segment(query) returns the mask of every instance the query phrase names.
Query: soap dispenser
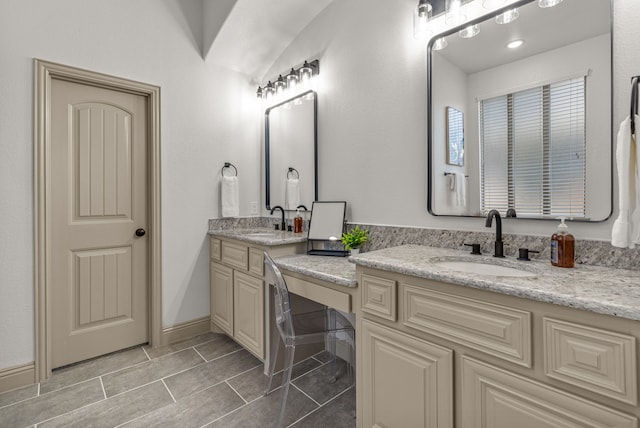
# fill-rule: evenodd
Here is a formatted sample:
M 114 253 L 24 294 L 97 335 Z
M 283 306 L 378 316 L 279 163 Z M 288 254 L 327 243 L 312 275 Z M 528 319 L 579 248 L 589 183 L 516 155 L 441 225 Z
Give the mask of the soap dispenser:
M 575 256 L 574 251 L 575 238 L 569 232 L 564 217 L 560 217 L 561 222 L 558 226 L 557 230 L 551 237 L 551 263 L 553 266 L 570 268 L 574 267 L 574 260 Z
M 302 233 L 303 231 L 303 221 L 302 217 L 300 213 L 300 209 L 296 209 L 296 214 L 294 218 L 294 233 Z

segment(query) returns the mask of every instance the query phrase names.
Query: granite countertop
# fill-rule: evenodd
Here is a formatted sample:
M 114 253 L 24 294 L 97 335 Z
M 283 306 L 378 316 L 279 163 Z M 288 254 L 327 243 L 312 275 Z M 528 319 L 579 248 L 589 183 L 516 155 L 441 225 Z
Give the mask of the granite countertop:
M 296 234 L 292 232 L 278 231 L 267 228 L 257 228 L 243 229 L 235 228 L 233 229 L 227 229 L 209 230 L 208 234 L 217 237 L 233 239 L 250 243 L 266 246 L 273 246 L 306 242 L 306 233 Z
M 279 257 L 274 260 L 277 266 L 283 269 L 339 285 L 352 288 L 357 287 L 355 264 L 350 263 L 346 257 L 340 257 L 309 255 L 292 255 L 288 256 Z
M 518 261 L 514 258 L 498 259 L 486 255 L 474 256 L 462 251 L 415 245 L 405 245 L 364 253 L 350 257 L 349 261 L 358 265 L 422 278 L 431 279 L 498 293 L 635 320 L 640 320 L 640 271 L 583 265 L 577 265 L 573 268 L 560 268 L 551 266 L 548 262 L 536 261 Z M 461 272 L 448 269 L 436 264 L 451 261 L 479 262 L 518 269 L 533 273 L 535 277 L 517 277 Z

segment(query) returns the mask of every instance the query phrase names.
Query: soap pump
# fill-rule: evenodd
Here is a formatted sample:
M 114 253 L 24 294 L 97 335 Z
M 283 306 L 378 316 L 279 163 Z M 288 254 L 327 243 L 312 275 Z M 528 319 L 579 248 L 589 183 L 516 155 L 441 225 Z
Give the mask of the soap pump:
M 300 213 L 300 209 L 299 208 L 296 210 L 296 214 L 294 218 L 294 233 L 302 233 L 303 231 L 303 221 L 302 217 Z
M 557 230 L 551 237 L 551 263 L 553 266 L 570 268 L 574 267 L 574 261 L 575 257 L 574 248 L 575 238 L 568 232 L 568 227 L 565 223 L 565 217 L 558 217 L 561 221 L 557 228 Z

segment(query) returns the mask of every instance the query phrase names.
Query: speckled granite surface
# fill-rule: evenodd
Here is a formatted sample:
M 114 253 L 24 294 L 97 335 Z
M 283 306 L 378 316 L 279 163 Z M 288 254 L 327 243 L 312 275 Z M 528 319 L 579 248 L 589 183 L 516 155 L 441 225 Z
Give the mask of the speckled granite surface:
M 494 233 L 484 232 L 475 232 L 439 229 L 431 229 L 411 227 L 383 226 L 360 224 L 360 226 L 369 230 L 369 242 L 361 249 L 365 252 L 407 244 L 412 244 L 461 250 L 465 249 L 463 243 L 480 243 L 484 254 L 493 254 Z M 613 247 L 609 242 L 582 240 L 578 238 L 576 242 L 576 263 L 617 268 L 640 270 L 640 247 L 633 250 Z M 503 238 L 505 254 L 513 256 L 517 254 L 519 248 L 526 248 L 541 252 L 537 254 L 531 254 L 532 259 L 549 261 L 549 237 L 504 234 Z M 226 219 L 213 219 L 209 221 L 209 230 L 243 228 L 267 228 L 272 229 L 274 224 L 278 222 L 278 218 L 274 217 L 249 217 Z M 348 224 L 348 228 L 355 227 L 356 223 Z
M 360 228 L 369 229 L 369 240 L 363 247 L 361 251 L 365 252 L 407 244 L 413 244 L 462 250 L 468 249 L 463 244 L 480 243 L 482 253 L 487 254 L 493 254 L 493 243 L 495 239 L 495 233 L 476 232 L 406 227 L 382 226 L 359 224 Z M 613 247 L 609 242 L 581 240 L 577 238 L 576 243 L 576 264 L 584 264 L 617 268 L 640 270 L 640 247 L 633 250 Z M 514 235 L 504 234 L 503 238 L 505 255 L 516 256 L 520 247 L 541 252 L 538 254 L 531 254 L 531 258 L 548 261 L 550 257 L 550 238 L 526 235 Z M 355 227 L 356 224 L 349 224 L 348 228 Z
M 556 268 L 543 261 L 519 262 L 513 258 L 503 259 L 496 259 L 490 256 L 472 256 L 462 251 L 416 245 L 404 245 L 352 256 L 349 260 L 358 265 L 424 278 L 442 281 L 488 291 L 605 314 L 636 320 L 640 320 L 640 273 L 635 270 L 615 269 L 595 266 L 579 265 L 572 269 Z M 535 274 L 535 277 L 522 278 L 465 273 L 440 267 L 437 263 L 457 260 L 493 264 L 525 270 Z
M 355 264 L 349 262 L 346 257 L 317 256 L 299 255 L 288 256 L 278 257 L 274 261 L 280 268 L 329 282 L 348 287 L 357 287 Z
M 219 237 L 223 237 L 265 246 L 273 246 L 297 243 L 306 242 L 306 234 L 296 234 L 289 232 L 276 231 L 269 228 L 233 228 L 229 229 L 210 230 L 208 235 Z

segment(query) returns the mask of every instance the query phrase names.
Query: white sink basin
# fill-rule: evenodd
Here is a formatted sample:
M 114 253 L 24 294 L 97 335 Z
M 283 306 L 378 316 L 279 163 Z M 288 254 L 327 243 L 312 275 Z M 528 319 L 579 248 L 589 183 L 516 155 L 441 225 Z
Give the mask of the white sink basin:
M 445 261 L 433 264 L 439 268 L 472 274 L 493 276 L 512 277 L 520 277 L 524 278 L 529 277 L 536 277 L 537 274 L 523 270 L 502 266 L 492 264 L 464 261 Z

